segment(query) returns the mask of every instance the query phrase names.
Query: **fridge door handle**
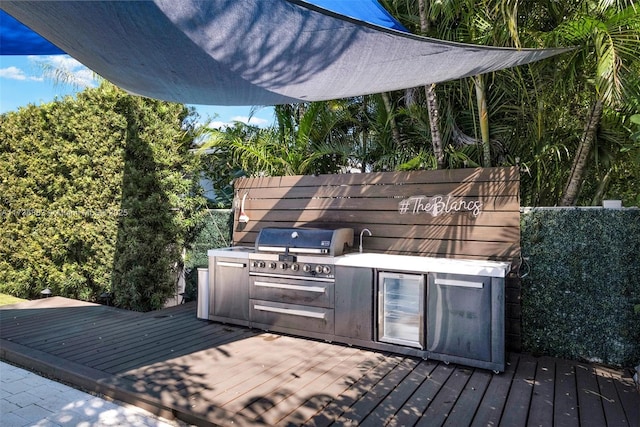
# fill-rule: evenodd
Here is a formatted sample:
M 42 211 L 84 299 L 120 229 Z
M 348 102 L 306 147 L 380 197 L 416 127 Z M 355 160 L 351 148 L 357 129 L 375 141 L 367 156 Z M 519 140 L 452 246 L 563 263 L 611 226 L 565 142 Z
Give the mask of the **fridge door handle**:
M 434 282 L 436 285 L 447 286 L 452 286 L 470 288 L 481 289 L 484 287 L 484 283 L 482 281 L 478 282 L 452 279 L 436 278 Z

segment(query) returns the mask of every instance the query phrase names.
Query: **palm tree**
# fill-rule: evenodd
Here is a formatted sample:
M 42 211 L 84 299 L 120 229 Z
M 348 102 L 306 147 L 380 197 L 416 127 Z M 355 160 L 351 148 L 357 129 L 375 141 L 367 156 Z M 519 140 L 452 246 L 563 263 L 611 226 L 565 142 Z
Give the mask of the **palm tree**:
M 341 125 L 350 120 L 350 111 L 346 100 L 299 103 L 275 106 L 276 122 L 271 128 L 260 129 L 237 123 L 235 128 L 219 130 L 210 130 L 207 140 L 199 150 L 230 157 L 228 164 L 238 167 L 249 175 L 266 175 L 271 176 L 322 173 L 336 173 L 353 151 L 353 139 L 346 139 L 340 129 Z
M 518 2 L 492 1 L 479 2 L 468 0 L 444 0 L 440 1 L 410 0 L 396 0 L 390 2 L 390 9 L 399 14 L 409 28 L 419 26 L 419 33 L 440 39 L 484 45 L 521 47 L 518 32 Z M 453 109 L 443 104 L 452 98 L 445 93 L 442 102 L 438 101 L 438 92 L 442 93 L 452 89 L 456 91 L 467 84 L 462 81 L 452 84 L 439 84 L 437 93 L 435 85 L 425 86 L 426 106 L 429 116 L 433 151 L 439 168 L 445 167 L 444 152 L 450 152 L 456 145 L 445 146 L 445 141 L 451 141 L 446 137 L 462 135 L 466 145 L 474 139 L 481 148 L 479 163 L 486 167 L 492 166 L 493 160 L 491 147 L 490 108 L 488 101 L 488 82 L 492 77 L 479 75 L 470 79 L 474 89 L 472 93 L 465 93 L 466 101 L 459 105 L 477 112 L 476 122 L 471 126 L 478 129 L 474 137 L 462 134 L 463 129 L 448 117 L 443 116 L 444 111 Z
M 425 92 L 428 109 L 428 113 L 430 126 L 432 146 L 434 155 L 436 159 L 437 168 L 440 169 L 444 168 L 444 160 L 443 143 L 440 131 L 440 120 L 437 94 L 435 84 L 425 85 Z M 425 0 L 419 0 L 418 4 L 421 34 L 425 35 L 429 33 L 430 28 L 428 16 L 428 10 L 425 4 Z
M 578 46 L 561 70 L 563 76 L 556 81 L 561 84 L 557 90 L 564 92 L 574 91 L 579 94 L 576 100 L 585 102 L 588 111 L 560 204 L 564 206 L 575 205 L 587 171 L 593 146 L 597 139 L 598 133 L 605 109 L 618 110 L 624 107 L 627 84 L 638 81 L 632 70 L 638 70 L 637 64 L 640 59 L 640 12 L 632 1 L 580 1 L 580 8 L 567 20 L 549 34 L 559 44 Z

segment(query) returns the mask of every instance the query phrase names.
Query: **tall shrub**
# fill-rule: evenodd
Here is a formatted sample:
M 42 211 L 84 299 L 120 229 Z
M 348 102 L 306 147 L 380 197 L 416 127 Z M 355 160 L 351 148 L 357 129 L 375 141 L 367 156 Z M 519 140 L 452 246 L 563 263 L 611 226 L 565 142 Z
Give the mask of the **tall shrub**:
M 114 291 L 118 306 L 140 310 L 156 309 L 173 292 L 174 282 L 171 270 L 180 259 L 181 248 L 188 243 L 199 199 L 194 193 L 193 157 L 188 152 L 193 126 L 188 122 L 189 112 L 181 105 L 130 96 L 107 82 L 98 88 L 85 90 L 77 96 L 36 107 L 32 105 L 0 116 L 0 291 L 27 298 L 37 298 L 47 286 L 54 294 L 91 301 L 106 291 Z M 136 276 L 131 271 L 146 272 Z
M 196 157 L 189 152 L 192 140 L 193 130 L 185 121 L 189 113 L 182 105 L 136 97 L 122 97 L 115 111 L 127 118 L 126 125 L 121 209 L 127 214 L 120 217 L 113 265 L 112 288 L 116 305 L 130 309 L 144 311 L 161 307 L 168 298 L 175 294 L 178 274 L 183 267 L 182 250 L 192 242 L 198 222 L 197 208 L 204 206 L 204 198 L 193 196 L 201 192 L 198 185 Z

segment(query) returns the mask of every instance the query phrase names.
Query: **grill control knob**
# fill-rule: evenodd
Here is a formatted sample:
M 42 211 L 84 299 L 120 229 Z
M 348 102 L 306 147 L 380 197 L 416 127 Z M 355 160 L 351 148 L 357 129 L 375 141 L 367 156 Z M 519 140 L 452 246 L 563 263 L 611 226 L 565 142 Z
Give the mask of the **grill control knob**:
M 275 269 L 277 265 L 275 261 L 274 263 L 273 261 L 269 263 L 269 268 L 274 269 Z
M 323 272 L 323 266 L 319 265 L 317 265 L 315 269 L 316 273 L 320 274 L 321 273 Z
M 331 273 L 331 269 L 330 266 L 323 266 L 322 268 L 322 272 L 325 274 L 329 274 Z
M 258 267 L 260 268 L 264 268 L 266 264 L 264 261 L 258 261 Z
M 291 270 L 294 271 L 299 271 L 299 264 L 295 263 L 291 265 Z
M 303 269 L 303 271 L 307 273 L 311 272 L 312 268 L 309 264 L 304 264 Z
M 257 268 L 258 266 L 259 268 L 259 262 L 257 261 L 253 261 L 252 264 L 252 266 Z
M 288 264 L 283 262 L 284 263 L 280 263 L 280 269 L 284 270 L 288 269 Z

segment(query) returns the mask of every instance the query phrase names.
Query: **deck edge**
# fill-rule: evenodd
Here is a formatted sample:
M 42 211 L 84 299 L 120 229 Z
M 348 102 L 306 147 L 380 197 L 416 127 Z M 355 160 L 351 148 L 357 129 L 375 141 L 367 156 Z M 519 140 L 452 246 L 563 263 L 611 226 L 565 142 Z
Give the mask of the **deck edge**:
M 35 349 L 29 348 L 17 343 L 0 338 L 0 359 L 26 369 L 34 371 L 48 378 L 59 381 L 82 390 L 95 393 L 139 407 L 157 416 L 167 419 L 181 418 L 177 415 L 177 409 L 168 406 L 158 399 L 141 397 L 127 390 L 124 380 L 106 372 L 100 371 Z

